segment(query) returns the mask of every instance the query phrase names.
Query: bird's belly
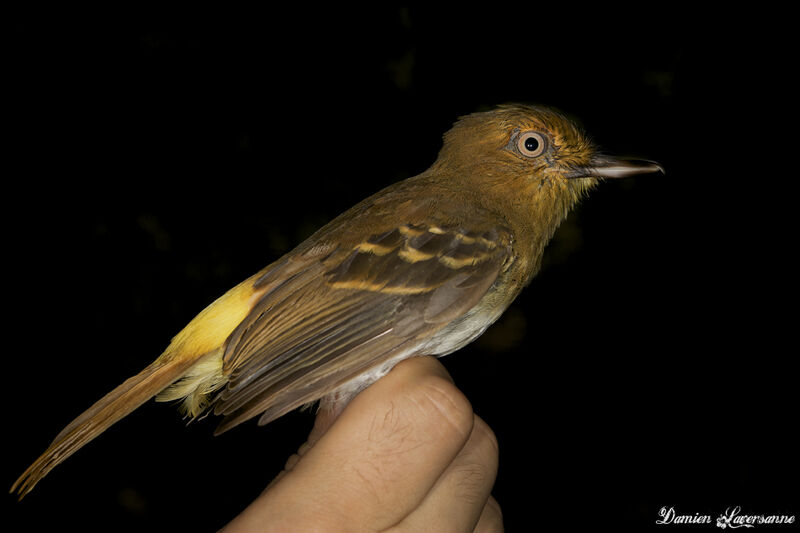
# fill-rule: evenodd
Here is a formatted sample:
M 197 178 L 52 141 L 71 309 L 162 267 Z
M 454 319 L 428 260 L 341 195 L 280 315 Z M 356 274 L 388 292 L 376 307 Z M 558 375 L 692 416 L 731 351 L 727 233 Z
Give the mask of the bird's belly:
M 505 309 L 491 306 L 484 306 L 478 305 L 460 318 L 452 322 L 434 335 L 421 347 L 420 354 L 443 356 L 458 350 L 473 341 L 483 333 L 490 325 L 496 321 Z
M 508 305 L 497 300 L 491 290 L 481 302 L 460 318 L 455 320 L 428 339 L 404 350 L 382 364 L 375 367 L 342 385 L 322 399 L 322 405 L 339 411 L 358 393 L 385 375 L 397 364 L 403 360 L 415 356 L 430 355 L 440 357 L 451 353 L 470 343 L 483 333 L 486 329 L 502 315 Z

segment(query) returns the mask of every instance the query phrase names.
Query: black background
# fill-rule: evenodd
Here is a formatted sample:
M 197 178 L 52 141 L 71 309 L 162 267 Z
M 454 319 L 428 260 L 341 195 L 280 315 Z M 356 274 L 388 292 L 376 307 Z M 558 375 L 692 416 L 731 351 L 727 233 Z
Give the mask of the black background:
M 507 313 L 479 341 L 442 361 L 497 436 L 502 456 L 494 494 L 503 508 L 507 530 L 664 529 L 654 524 L 663 505 L 684 513 L 716 516 L 734 504 L 751 514 L 799 514 L 797 422 L 795 234 L 796 155 L 780 143 L 791 138 L 794 107 L 781 98 L 789 48 L 779 13 L 700 12 L 663 5 L 615 12 L 506 3 L 494 8 L 348 8 L 302 5 L 251 12 L 184 11 L 179 13 L 43 12 L 9 16 L 4 57 L 5 120 L 4 257 L 10 320 L 6 321 L 3 481 L 8 487 L 64 425 L 105 393 L 150 362 L 197 312 L 229 288 L 277 258 L 344 209 L 393 181 L 421 172 L 436 158 L 442 134 L 458 116 L 508 101 L 544 103 L 577 117 L 597 142 L 609 151 L 658 160 L 668 173 L 604 183 L 565 221 L 548 250 L 543 270 Z M 215 531 L 253 500 L 307 436 L 313 417 L 297 411 L 261 429 L 251 422 L 215 439 L 211 418 L 187 427 L 173 408 L 151 401 L 51 473 L 23 502 L 5 498 L 3 515 L 13 530 L 150 531 Z

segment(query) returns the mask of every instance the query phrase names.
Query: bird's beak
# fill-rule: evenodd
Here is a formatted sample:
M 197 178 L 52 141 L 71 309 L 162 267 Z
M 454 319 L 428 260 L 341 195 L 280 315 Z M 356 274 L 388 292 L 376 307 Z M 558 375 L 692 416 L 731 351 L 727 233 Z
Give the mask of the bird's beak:
M 582 178 L 586 177 L 609 178 L 622 178 L 642 174 L 659 172 L 664 175 L 665 171 L 661 165 L 653 161 L 622 158 L 605 155 L 597 155 L 593 157 L 588 165 L 575 169 L 566 174 L 566 178 Z

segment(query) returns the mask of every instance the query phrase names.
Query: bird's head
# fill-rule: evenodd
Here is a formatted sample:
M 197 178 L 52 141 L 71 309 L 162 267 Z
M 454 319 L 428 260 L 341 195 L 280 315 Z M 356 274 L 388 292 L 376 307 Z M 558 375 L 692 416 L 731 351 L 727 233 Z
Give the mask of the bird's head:
M 500 106 L 492 111 L 474 113 L 460 118 L 444 136 L 444 145 L 434 166 L 443 169 L 453 170 L 462 179 L 473 179 L 488 187 L 509 187 L 536 195 L 539 191 L 549 194 L 558 189 L 576 197 L 596 183 L 598 178 L 619 178 L 639 174 L 664 171 L 661 166 L 651 161 L 617 158 L 602 153 L 577 124 L 556 110 L 547 107 L 512 104 Z

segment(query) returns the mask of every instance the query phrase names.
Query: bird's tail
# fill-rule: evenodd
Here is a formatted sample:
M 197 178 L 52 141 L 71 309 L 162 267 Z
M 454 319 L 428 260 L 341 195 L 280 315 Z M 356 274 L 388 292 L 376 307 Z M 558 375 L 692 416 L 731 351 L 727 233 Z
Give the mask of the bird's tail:
M 62 430 L 47 449 L 17 480 L 11 488 L 11 492 L 18 492 L 21 499 L 52 469 L 115 423 L 127 415 L 182 376 L 197 360 L 191 359 L 174 358 L 170 360 L 159 358 L 140 373 L 130 378 L 101 399 Z
M 11 492 L 18 492 L 21 499 L 53 468 L 116 422 L 162 391 L 161 401 L 187 397 L 185 404 L 188 413 L 194 417 L 208 405 L 206 397 L 226 382 L 222 372 L 222 354 L 225 341 L 240 322 L 244 319 L 267 288 L 254 288 L 253 283 L 262 275 L 262 271 L 234 287 L 202 311 L 180 332 L 175 336 L 163 354 L 141 372 L 127 380 L 92 406 L 61 431 L 49 447 L 20 477 L 11 488 Z

